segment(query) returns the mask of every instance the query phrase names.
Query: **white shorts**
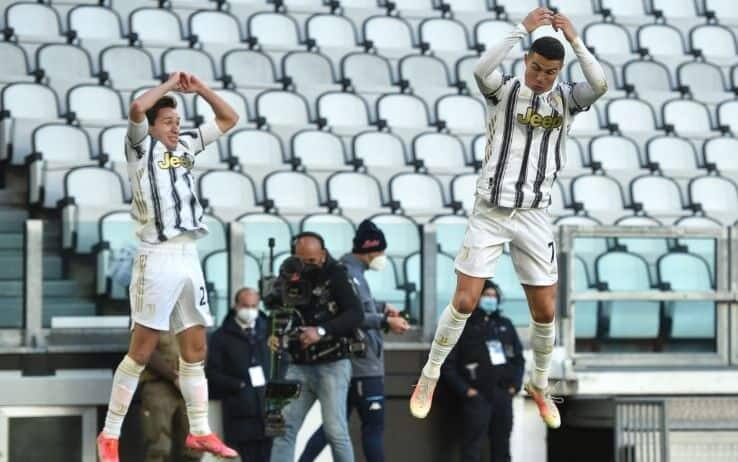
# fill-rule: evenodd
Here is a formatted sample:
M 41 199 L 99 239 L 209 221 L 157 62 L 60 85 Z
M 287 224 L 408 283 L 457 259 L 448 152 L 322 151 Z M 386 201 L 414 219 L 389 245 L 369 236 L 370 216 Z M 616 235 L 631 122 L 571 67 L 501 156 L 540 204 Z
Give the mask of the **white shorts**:
M 196 246 L 193 240 L 166 242 L 154 245 L 141 242 L 135 259 L 129 292 L 131 307 L 132 326 L 138 324 L 160 331 L 172 331 L 177 334 L 193 326 L 200 325 L 208 327 L 213 325 L 213 319 L 210 310 L 205 283 Z
M 509 243 L 512 262 L 521 284 L 536 286 L 549 286 L 555 284 L 558 278 L 555 243 L 547 209 L 515 209 L 490 207 L 486 201 L 477 198 L 472 214 L 468 221 L 464 242 L 455 260 L 455 270 L 469 276 L 488 279 L 494 276 L 498 258 L 502 255 L 504 243 Z

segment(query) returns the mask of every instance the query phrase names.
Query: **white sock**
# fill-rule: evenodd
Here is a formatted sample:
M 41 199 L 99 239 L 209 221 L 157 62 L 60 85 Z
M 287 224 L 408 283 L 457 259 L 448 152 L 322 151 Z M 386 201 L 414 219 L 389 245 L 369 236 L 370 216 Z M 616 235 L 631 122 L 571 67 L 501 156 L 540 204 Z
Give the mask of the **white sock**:
M 126 415 L 131 401 L 139 380 L 140 375 L 144 368 L 144 365 L 140 365 L 127 355 L 126 355 L 119 364 L 114 374 L 110 399 L 103 432 L 106 436 L 114 438 L 119 438 L 123 421 Z
M 208 420 L 208 385 L 204 369 L 204 362 L 191 363 L 187 363 L 180 356 L 179 361 L 179 382 L 182 395 L 185 401 L 190 430 L 190 433 L 197 435 L 205 435 L 211 433 Z
M 440 375 L 440 370 L 441 366 L 461 335 L 467 320 L 470 315 L 458 312 L 450 303 L 443 311 L 439 319 L 429 355 L 428 359 L 423 369 L 423 375 L 430 378 L 437 379 Z
M 531 381 L 536 388 L 542 389 L 546 389 L 548 385 L 548 377 L 555 336 L 555 326 L 553 321 L 549 323 L 541 323 L 531 320 L 531 332 L 530 341 L 533 352 L 534 368 L 532 372 Z

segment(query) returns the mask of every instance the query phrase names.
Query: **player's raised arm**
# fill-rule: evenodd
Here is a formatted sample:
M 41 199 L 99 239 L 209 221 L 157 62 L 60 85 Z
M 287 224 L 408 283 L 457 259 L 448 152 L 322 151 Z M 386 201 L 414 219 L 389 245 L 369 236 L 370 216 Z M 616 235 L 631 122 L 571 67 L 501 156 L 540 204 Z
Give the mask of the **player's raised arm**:
M 219 130 L 224 133 L 237 124 L 239 117 L 235 110 L 225 101 L 194 75 L 184 73 L 181 80 L 183 92 L 188 93 L 194 92 L 203 98 L 211 107 L 215 115 L 215 120 Z
M 573 92 L 573 97 L 576 103 L 581 107 L 589 106 L 606 93 L 608 86 L 603 69 L 600 64 L 584 44 L 568 17 L 558 12 L 553 18 L 552 24 L 554 28 L 563 32 L 565 37 L 572 47 L 576 55 L 586 80 L 586 82 L 578 82 L 574 85 Z
M 167 93 L 171 91 L 181 91 L 181 79 L 183 74 L 180 72 L 172 72 L 166 81 L 159 85 L 146 91 L 132 102 L 129 109 L 129 119 L 134 123 L 139 124 L 145 120 L 147 110 L 154 106 L 157 101 Z
M 498 70 L 499 66 L 515 44 L 541 25 L 551 25 L 554 16 L 552 11 L 546 8 L 540 7 L 531 11 L 522 22 L 522 23 L 498 44 L 488 50 L 483 54 L 474 70 L 474 75 L 478 86 L 484 95 L 488 95 L 496 93 L 501 87 L 503 83 L 502 76 Z

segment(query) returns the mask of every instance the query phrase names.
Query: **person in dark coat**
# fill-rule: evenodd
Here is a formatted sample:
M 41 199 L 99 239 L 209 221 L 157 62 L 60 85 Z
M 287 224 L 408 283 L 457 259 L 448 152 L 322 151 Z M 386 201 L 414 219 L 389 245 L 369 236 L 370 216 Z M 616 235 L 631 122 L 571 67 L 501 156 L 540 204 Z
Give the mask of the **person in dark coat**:
M 269 375 L 269 352 L 267 344 L 269 332 L 267 317 L 259 311 L 259 294 L 255 289 L 243 288 L 237 292 L 234 305 L 219 328 L 211 336 L 208 352 L 206 371 L 210 386 L 211 398 L 222 400 L 224 438 L 239 454 L 243 461 L 254 462 L 269 462 L 272 440 L 266 437 L 264 431 L 264 412 L 266 379 Z
M 442 368 L 442 376 L 451 389 L 463 400 L 463 421 L 462 462 L 476 462 L 480 461 L 484 437 L 490 438 L 491 462 L 511 462 L 510 439 L 513 421 L 512 399 L 521 389 L 525 363 L 521 344 L 515 328 L 510 320 L 502 315 L 499 308 L 501 297 L 499 287 L 488 279 L 484 285 L 478 309 L 473 311 L 458 342 L 452 350 Z

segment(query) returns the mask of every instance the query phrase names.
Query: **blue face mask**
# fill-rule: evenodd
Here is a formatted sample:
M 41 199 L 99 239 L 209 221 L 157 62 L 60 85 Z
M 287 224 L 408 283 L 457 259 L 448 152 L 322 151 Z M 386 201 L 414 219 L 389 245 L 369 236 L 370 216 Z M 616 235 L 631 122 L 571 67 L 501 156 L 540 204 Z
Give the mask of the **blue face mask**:
M 485 296 L 480 298 L 479 307 L 488 314 L 496 310 L 498 306 L 498 302 L 496 297 Z

